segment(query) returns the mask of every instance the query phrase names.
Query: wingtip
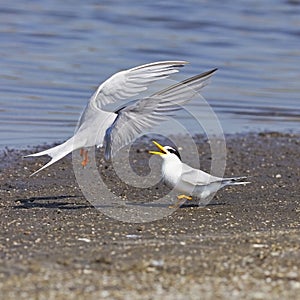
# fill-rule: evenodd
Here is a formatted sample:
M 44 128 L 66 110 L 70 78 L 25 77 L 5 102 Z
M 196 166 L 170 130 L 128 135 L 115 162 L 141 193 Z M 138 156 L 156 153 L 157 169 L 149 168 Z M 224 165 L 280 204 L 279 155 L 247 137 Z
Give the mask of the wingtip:
M 186 65 L 190 63 L 187 61 L 166 61 L 167 64 L 172 64 L 172 67 L 177 67 L 181 68 L 179 67 L 184 67 Z
M 183 65 L 189 64 L 189 62 L 184 60 L 173 60 L 175 61 L 169 60 L 171 61 L 165 61 L 166 63 L 181 64 L 185 64 Z
M 176 61 L 165 61 L 165 63 L 174 65 L 174 66 L 178 67 L 182 67 L 190 63 L 187 61 L 181 60 L 183 61 L 179 60 L 178 61 L 174 60 Z
M 206 73 L 209 73 L 206 75 L 209 75 L 214 73 L 219 70 L 217 69 L 219 68 L 216 68 L 212 69 Z

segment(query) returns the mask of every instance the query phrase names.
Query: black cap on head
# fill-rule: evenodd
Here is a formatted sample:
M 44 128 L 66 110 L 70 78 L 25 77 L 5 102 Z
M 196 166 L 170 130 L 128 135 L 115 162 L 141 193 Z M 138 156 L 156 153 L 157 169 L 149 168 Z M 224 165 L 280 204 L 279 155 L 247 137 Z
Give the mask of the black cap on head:
M 171 153 L 175 154 L 181 161 L 181 157 L 177 149 L 174 148 L 169 146 L 166 146 L 164 147 L 166 151 L 167 150 L 170 154 Z

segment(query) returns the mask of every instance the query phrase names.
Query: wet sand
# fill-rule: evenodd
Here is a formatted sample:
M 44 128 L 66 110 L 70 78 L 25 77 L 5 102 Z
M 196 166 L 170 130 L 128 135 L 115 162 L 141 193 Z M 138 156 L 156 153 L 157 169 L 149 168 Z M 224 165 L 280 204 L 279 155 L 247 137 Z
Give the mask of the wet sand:
M 165 218 L 148 223 L 131 223 L 121 222 L 110 218 L 94 207 L 86 200 L 78 186 L 73 171 L 71 157 L 67 157 L 32 178 L 28 176 L 43 165 L 47 158 L 23 159 L 23 155 L 44 148 L 39 148 L 28 151 L 6 150 L 1 154 L 0 227 L 0 299 L 300 299 L 300 142 L 299 135 L 283 134 L 274 132 L 227 137 L 227 159 L 226 176 L 250 175 L 252 183 L 246 186 L 229 187 L 219 191 L 209 206 L 201 207 L 187 203 Z M 146 150 L 154 147 L 149 143 L 136 144 L 136 168 L 142 168 L 149 155 Z M 198 137 L 202 168 L 207 168 L 210 163 L 209 147 L 204 138 Z M 133 189 L 119 185 L 114 192 L 125 195 L 128 200 L 132 195 L 140 193 L 141 197 L 146 199 L 153 191 Z M 112 167 L 104 162 L 99 153 L 98 165 L 107 174 L 112 174 Z M 165 187 L 160 183 L 155 189 L 156 193 L 164 193 Z M 107 175 L 107 182 L 113 179 Z

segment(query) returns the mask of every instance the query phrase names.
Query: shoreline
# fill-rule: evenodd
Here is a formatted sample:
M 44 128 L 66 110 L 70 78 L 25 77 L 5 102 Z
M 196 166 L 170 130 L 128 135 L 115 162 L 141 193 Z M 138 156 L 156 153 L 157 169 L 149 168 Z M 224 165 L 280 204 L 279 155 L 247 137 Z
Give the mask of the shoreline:
M 219 191 L 209 206 L 200 207 L 187 203 L 165 218 L 147 223 L 125 223 L 110 218 L 94 207 L 83 197 L 75 178 L 70 156 L 63 159 L 37 175 L 29 178 L 30 174 L 44 164 L 45 158 L 21 159 L 29 150 L 8 149 L 0 155 L 1 176 L 0 207 L 1 250 L 0 255 L 0 290 L 4 299 L 83 299 L 87 297 L 91 299 L 204 299 L 299 299 L 300 287 L 299 231 L 300 227 L 300 187 L 298 182 L 300 177 L 300 135 L 291 133 L 263 132 L 226 136 L 227 151 L 226 174 L 231 176 L 250 175 L 252 184 L 242 187 L 227 188 Z M 159 184 L 153 189 L 140 190 L 114 184 L 113 171 L 109 165 L 102 160 L 102 150 L 96 152 L 99 168 L 105 169 L 104 177 L 122 197 L 145 199 L 164 192 L 164 184 Z M 136 157 L 134 168 L 139 172 L 143 172 L 143 168 L 149 159 L 147 151 L 152 145 L 143 141 L 134 143 Z M 210 161 L 209 146 L 204 137 L 196 137 L 201 160 L 201 168 L 209 172 Z M 186 162 L 193 163 L 193 158 L 186 153 Z M 47 145 L 32 148 L 40 150 Z M 185 146 L 182 139 L 183 151 Z

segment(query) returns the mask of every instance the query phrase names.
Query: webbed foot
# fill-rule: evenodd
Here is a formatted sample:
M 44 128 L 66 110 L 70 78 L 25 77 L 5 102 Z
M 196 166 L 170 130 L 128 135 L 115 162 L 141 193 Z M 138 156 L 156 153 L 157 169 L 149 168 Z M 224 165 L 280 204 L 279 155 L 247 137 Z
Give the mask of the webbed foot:
M 178 200 L 174 205 L 170 205 L 169 208 L 175 209 L 179 208 L 182 201 L 180 200 L 184 199 L 188 200 L 192 200 L 192 197 L 191 196 L 187 196 L 187 195 L 182 194 L 177 196 Z

